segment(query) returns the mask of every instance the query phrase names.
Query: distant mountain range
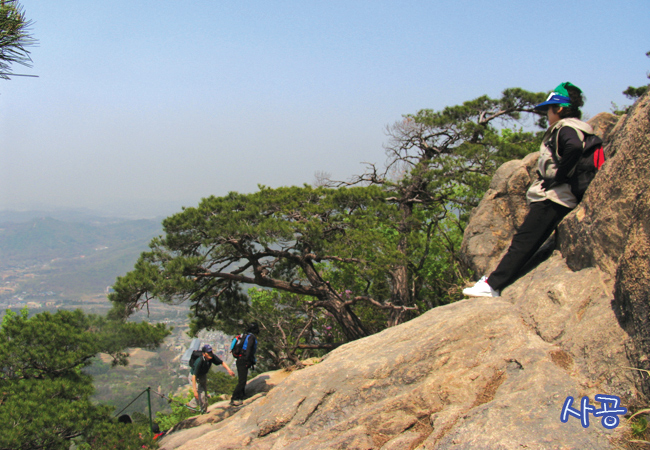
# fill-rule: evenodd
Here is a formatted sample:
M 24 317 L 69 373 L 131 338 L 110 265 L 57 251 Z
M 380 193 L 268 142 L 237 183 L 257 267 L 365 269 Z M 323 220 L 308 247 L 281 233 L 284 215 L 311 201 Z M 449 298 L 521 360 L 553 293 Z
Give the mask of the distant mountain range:
M 0 268 L 9 266 L 44 263 L 59 258 L 64 259 L 92 255 L 97 252 L 105 251 L 109 253 L 134 247 L 146 248 L 146 243 L 153 237 L 161 233 L 160 220 L 126 220 L 88 217 L 83 222 L 71 222 L 54 219 L 50 217 L 42 217 L 22 222 L 0 222 Z
M 17 223 L 28 222 L 38 218 L 43 218 L 47 217 L 66 222 L 85 222 L 90 223 L 97 222 L 108 222 L 116 220 L 116 217 L 106 217 L 96 211 L 84 208 L 62 208 L 54 210 L 0 210 L 0 224 L 7 222 L 12 222 Z
M 182 207 L 194 206 L 198 203 L 199 199 L 180 201 L 136 200 L 117 200 L 90 207 L 66 207 L 41 204 L 15 206 L 11 206 L 6 203 L 2 204 L 0 197 L 0 223 L 7 222 L 22 222 L 31 220 L 38 217 L 50 217 L 58 220 L 79 222 L 91 220 L 103 220 L 119 218 L 127 220 L 150 219 L 161 219 L 182 210 Z

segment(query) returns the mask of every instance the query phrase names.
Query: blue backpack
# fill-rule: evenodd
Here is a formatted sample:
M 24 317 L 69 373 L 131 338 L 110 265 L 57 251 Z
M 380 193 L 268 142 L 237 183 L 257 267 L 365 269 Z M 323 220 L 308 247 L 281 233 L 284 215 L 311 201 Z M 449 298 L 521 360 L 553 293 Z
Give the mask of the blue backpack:
M 243 356 L 247 349 L 248 345 L 248 339 L 251 334 L 242 334 L 234 337 L 231 343 L 230 349 L 232 354 L 235 358 L 239 358 Z M 255 340 L 253 350 L 253 355 L 255 354 L 257 347 L 257 342 Z M 253 363 L 257 359 L 253 356 Z
M 242 356 L 247 347 L 247 341 L 248 335 L 244 334 L 241 334 L 234 337 L 231 343 L 230 350 L 234 357 L 238 358 Z

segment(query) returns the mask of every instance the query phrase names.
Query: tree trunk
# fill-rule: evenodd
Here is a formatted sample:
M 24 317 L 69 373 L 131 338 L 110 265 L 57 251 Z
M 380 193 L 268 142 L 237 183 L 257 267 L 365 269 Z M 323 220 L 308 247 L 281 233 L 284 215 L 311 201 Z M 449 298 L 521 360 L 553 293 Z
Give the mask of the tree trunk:
M 348 341 L 352 341 L 369 335 L 360 320 L 348 305 L 347 305 L 336 296 L 330 293 L 322 302 L 322 306 L 331 314 L 341 327 L 344 334 Z
M 401 217 L 398 227 L 399 239 L 397 249 L 404 259 L 391 270 L 393 281 L 391 296 L 391 302 L 397 306 L 409 306 L 410 300 L 410 294 L 408 284 L 408 276 L 407 259 L 408 251 L 407 238 L 411 230 L 411 226 L 409 224 L 409 220 L 412 214 L 412 209 L 410 205 L 406 204 L 401 204 L 399 209 Z M 400 310 L 392 310 L 389 317 L 387 325 L 390 327 L 397 325 L 402 322 L 404 311 Z
M 394 306 L 408 306 L 409 302 L 408 275 L 406 264 L 401 264 L 392 270 L 393 283 L 391 300 Z M 402 310 L 393 309 L 390 313 L 387 326 L 391 327 L 400 324 L 402 321 L 404 311 Z
M 337 294 L 329 284 L 323 280 L 310 261 L 301 261 L 301 267 L 312 286 L 318 293 L 310 293 L 319 299 L 318 306 L 322 307 L 328 311 L 340 325 L 344 334 L 348 341 L 352 341 L 370 335 L 363 326 L 362 322 Z

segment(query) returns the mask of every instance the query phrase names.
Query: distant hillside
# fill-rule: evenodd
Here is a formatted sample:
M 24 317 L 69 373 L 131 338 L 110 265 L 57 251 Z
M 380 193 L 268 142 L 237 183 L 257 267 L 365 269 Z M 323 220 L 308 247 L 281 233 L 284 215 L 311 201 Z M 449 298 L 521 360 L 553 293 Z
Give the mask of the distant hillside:
M 11 222 L 16 223 L 33 221 L 34 219 L 48 217 L 61 221 L 68 222 L 91 223 L 111 222 L 122 216 L 108 217 L 98 212 L 83 208 L 63 208 L 54 210 L 26 210 L 22 211 L 10 210 L 0 210 L 0 224 L 7 222 Z
M 92 250 L 86 253 L 83 258 L 79 257 L 58 260 L 37 272 L 39 276 L 33 280 L 24 282 L 23 288 L 54 291 L 75 299 L 79 295 L 101 293 L 108 286 L 112 285 L 117 277 L 125 274 L 132 268 L 141 252 L 147 249 L 147 244 L 155 234 L 135 240 L 116 244 L 112 247 L 102 250 Z M 37 285 L 42 286 L 47 289 L 38 289 Z
M 90 258 L 97 252 L 109 254 L 115 259 L 120 259 L 131 248 L 135 246 L 140 248 L 154 236 L 160 234 L 161 226 L 159 220 L 119 220 L 99 222 L 66 222 L 47 217 L 18 223 L 12 222 L 0 223 L 0 269 L 16 265 L 25 265 L 45 263 L 58 258 L 66 259 L 83 256 Z

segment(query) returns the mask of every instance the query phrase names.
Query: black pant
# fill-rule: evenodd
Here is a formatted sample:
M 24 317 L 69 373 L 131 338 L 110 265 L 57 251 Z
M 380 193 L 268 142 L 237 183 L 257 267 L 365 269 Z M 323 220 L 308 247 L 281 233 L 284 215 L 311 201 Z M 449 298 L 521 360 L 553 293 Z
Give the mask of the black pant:
M 517 273 L 544 243 L 562 219 L 572 210 L 549 200 L 544 201 L 531 203 L 527 215 L 513 237 L 510 247 L 495 270 L 489 276 L 487 282 L 494 290 L 501 290 L 512 282 Z
M 236 364 L 238 376 L 238 383 L 232 395 L 232 400 L 245 400 L 245 388 L 247 381 L 248 372 L 247 361 L 242 357 L 237 359 Z

